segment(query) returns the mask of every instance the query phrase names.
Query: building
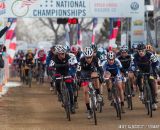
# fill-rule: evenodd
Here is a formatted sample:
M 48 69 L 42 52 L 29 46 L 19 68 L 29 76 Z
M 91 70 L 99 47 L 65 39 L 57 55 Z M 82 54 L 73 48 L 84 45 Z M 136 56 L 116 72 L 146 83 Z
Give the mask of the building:
M 160 48 L 160 0 L 153 0 L 154 6 L 154 14 L 155 24 L 155 28 L 156 42 L 157 47 Z

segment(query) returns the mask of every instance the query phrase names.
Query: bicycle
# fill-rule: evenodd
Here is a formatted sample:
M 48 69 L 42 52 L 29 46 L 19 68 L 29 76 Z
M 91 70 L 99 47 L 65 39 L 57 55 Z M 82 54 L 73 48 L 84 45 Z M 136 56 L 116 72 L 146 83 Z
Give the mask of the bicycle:
M 111 94 L 113 98 L 114 107 L 116 111 L 117 117 L 118 118 L 121 120 L 121 103 L 120 99 L 118 95 L 118 91 L 119 91 L 117 87 L 116 86 L 115 81 L 115 77 L 111 77 L 109 78 L 105 78 L 107 84 L 109 82 L 107 82 L 110 78 L 112 81 L 112 85 Z
M 60 80 L 60 85 L 61 93 L 62 95 L 60 96 L 62 96 L 61 99 L 65 110 L 68 121 L 71 121 L 71 115 L 70 117 L 71 112 L 70 108 L 71 110 L 70 106 L 71 108 L 70 98 L 69 91 L 66 85 L 67 84 L 65 84 L 67 79 L 71 79 L 73 77 L 69 76 L 57 75 L 54 76 L 60 76 L 56 78 L 56 80 Z
M 97 105 L 100 103 L 97 101 L 97 96 L 96 91 L 91 80 L 99 78 L 100 77 L 96 77 L 92 78 L 81 78 L 80 81 L 85 81 L 89 82 L 88 89 L 89 87 L 88 95 L 89 93 L 89 102 L 91 110 L 93 114 L 94 122 L 95 125 L 97 125 L 97 118 L 96 113 L 97 107 L 103 107 L 101 105 Z
M 126 79 L 125 86 L 125 94 L 127 101 L 128 108 L 131 110 L 133 110 L 133 104 L 132 99 L 132 95 L 131 82 L 128 76 L 128 71 L 126 71 L 126 73 L 124 75 Z
M 25 77 L 26 83 L 27 84 L 28 84 L 31 89 L 32 83 L 32 65 L 30 64 L 27 65 L 28 69 L 28 74 L 26 79 Z
M 55 95 L 57 94 L 57 92 L 55 84 L 55 68 L 53 67 L 49 67 L 47 68 L 48 72 L 49 77 L 50 75 L 51 81 L 51 87 L 53 88 L 52 92 L 53 90 Z
M 43 63 L 41 61 L 37 61 L 39 62 L 38 71 L 38 79 L 40 84 L 43 84 L 44 82 L 44 74 Z
M 152 96 L 153 96 L 151 92 L 151 87 L 150 89 L 149 81 L 153 80 L 152 79 L 151 74 L 149 73 L 141 73 L 140 71 L 140 73 L 142 76 L 142 85 L 144 96 L 144 100 L 142 100 L 142 103 L 144 103 L 147 110 L 147 116 L 148 114 L 151 118 L 153 115 L 153 111 L 152 106 L 153 100 Z

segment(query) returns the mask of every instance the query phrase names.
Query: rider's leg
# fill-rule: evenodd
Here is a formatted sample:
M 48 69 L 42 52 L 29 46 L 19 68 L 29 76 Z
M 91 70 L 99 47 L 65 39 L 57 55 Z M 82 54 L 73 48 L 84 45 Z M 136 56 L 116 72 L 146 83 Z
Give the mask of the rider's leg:
M 124 92 L 122 82 L 123 81 L 119 80 L 117 82 L 117 86 L 119 90 L 119 94 L 121 102 L 121 107 L 122 113 L 125 113 L 124 108 Z
M 80 85 L 83 87 L 83 91 L 84 97 L 85 102 L 88 113 L 88 119 L 92 118 L 92 113 L 89 102 L 89 97 L 88 90 L 89 92 L 88 83 L 86 82 L 84 82 Z
M 133 95 L 134 95 L 134 91 L 136 88 L 135 89 L 136 86 L 135 81 L 135 77 L 133 72 L 129 72 L 128 75 L 129 78 L 131 83 L 131 87 Z
M 142 101 L 144 98 L 142 84 L 142 75 L 138 74 L 137 79 L 137 81 L 136 81 L 139 88 L 140 94 L 140 96 L 139 96 Z

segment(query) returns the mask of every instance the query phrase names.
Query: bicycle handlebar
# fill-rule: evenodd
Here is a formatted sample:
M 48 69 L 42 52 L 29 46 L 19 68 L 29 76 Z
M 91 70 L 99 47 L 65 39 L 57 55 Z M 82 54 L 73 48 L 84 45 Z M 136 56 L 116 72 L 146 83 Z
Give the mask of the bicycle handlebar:
M 59 77 L 55 78 L 57 79 L 68 79 L 73 77 L 71 76 L 61 76 Z
M 80 78 L 81 81 L 86 80 L 90 80 L 100 78 L 98 77 L 91 77 L 89 78 Z

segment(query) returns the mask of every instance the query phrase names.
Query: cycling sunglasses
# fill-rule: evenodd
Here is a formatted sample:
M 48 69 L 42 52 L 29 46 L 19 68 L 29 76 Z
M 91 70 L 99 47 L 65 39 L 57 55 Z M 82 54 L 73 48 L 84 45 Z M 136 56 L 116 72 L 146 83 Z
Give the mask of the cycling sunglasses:
M 116 59 L 107 59 L 110 61 L 114 61 Z
M 91 59 L 92 57 L 91 55 L 90 57 L 86 57 L 86 59 Z
M 138 52 L 145 52 L 145 50 L 138 50 Z
M 61 55 L 65 55 L 65 53 L 58 53 Z

